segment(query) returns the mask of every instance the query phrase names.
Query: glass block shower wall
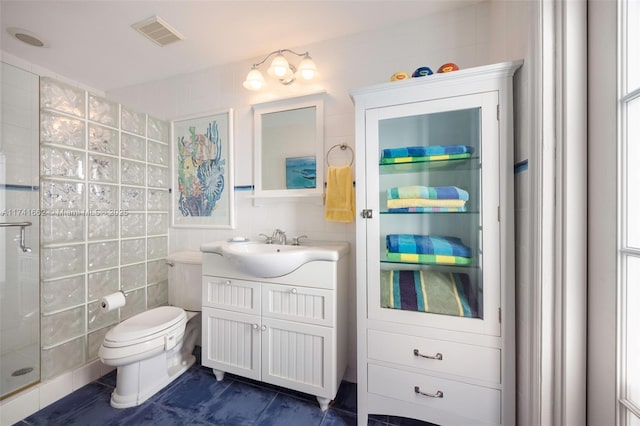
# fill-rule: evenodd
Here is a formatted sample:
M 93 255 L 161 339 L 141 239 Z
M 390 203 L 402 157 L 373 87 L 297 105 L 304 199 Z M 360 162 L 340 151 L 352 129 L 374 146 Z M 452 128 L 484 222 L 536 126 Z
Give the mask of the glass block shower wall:
M 170 171 L 169 166 L 169 124 L 74 87 L 43 77 L 40 84 L 41 150 L 40 191 L 42 208 L 36 213 L 41 218 L 41 302 L 42 378 L 47 379 L 95 359 L 106 332 L 117 323 L 148 308 L 166 304 L 168 299 L 166 257 L 168 244 Z M 99 298 L 122 289 L 126 295 L 126 305 L 118 310 L 101 312 Z

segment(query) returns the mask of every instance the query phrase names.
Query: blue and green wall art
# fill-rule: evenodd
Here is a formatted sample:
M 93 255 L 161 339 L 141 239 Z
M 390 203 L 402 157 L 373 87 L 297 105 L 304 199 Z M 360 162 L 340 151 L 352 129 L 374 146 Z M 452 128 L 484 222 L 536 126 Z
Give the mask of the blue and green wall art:
M 316 188 L 316 156 L 305 156 L 303 157 L 294 157 L 286 158 L 286 189 L 301 189 Z
M 197 133 L 195 126 L 188 128 L 188 135 L 179 137 L 177 141 L 177 148 L 178 190 L 177 209 L 184 216 L 203 216 L 208 217 L 212 215 L 223 193 L 225 186 L 225 161 L 223 157 L 221 136 L 216 121 L 210 121 L 206 127 L 204 134 Z

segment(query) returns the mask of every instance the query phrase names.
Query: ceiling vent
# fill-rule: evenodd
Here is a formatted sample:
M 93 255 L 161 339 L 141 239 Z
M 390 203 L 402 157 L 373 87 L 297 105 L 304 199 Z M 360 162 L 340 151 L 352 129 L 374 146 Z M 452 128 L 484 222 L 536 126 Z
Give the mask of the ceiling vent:
M 184 37 L 167 23 L 158 16 L 155 16 L 139 22 L 132 25 L 132 27 L 153 42 L 162 47 L 178 41 L 184 40 Z

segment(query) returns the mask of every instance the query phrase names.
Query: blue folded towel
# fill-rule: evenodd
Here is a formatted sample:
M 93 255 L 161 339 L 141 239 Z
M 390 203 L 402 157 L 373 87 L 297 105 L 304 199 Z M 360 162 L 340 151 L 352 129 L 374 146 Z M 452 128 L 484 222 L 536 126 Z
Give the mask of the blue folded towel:
M 473 147 L 464 145 L 448 145 L 444 146 L 440 145 L 435 145 L 431 146 L 415 146 L 399 148 L 383 149 L 382 152 L 382 158 L 411 157 L 417 157 L 454 154 L 473 153 L 474 149 Z
M 471 258 L 471 249 L 463 244 L 460 238 L 425 235 L 401 234 L 390 234 L 386 236 L 387 249 L 391 252 L 400 253 L 443 255 L 464 257 Z
M 437 187 L 415 186 L 404 186 L 400 187 L 395 187 L 387 190 L 387 199 L 420 198 L 428 199 L 467 200 L 469 199 L 469 195 L 467 191 L 454 186 L 441 186 Z

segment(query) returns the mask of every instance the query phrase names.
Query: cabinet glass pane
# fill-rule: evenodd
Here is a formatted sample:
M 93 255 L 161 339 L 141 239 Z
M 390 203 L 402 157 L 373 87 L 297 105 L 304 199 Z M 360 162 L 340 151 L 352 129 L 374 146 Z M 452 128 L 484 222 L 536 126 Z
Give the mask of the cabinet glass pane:
M 482 218 L 480 213 L 482 204 L 481 167 L 481 108 L 468 109 L 384 119 L 379 122 L 380 238 L 380 302 L 382 308 L 397 309 L 476 318 L 483 318 L 482 283 Z

